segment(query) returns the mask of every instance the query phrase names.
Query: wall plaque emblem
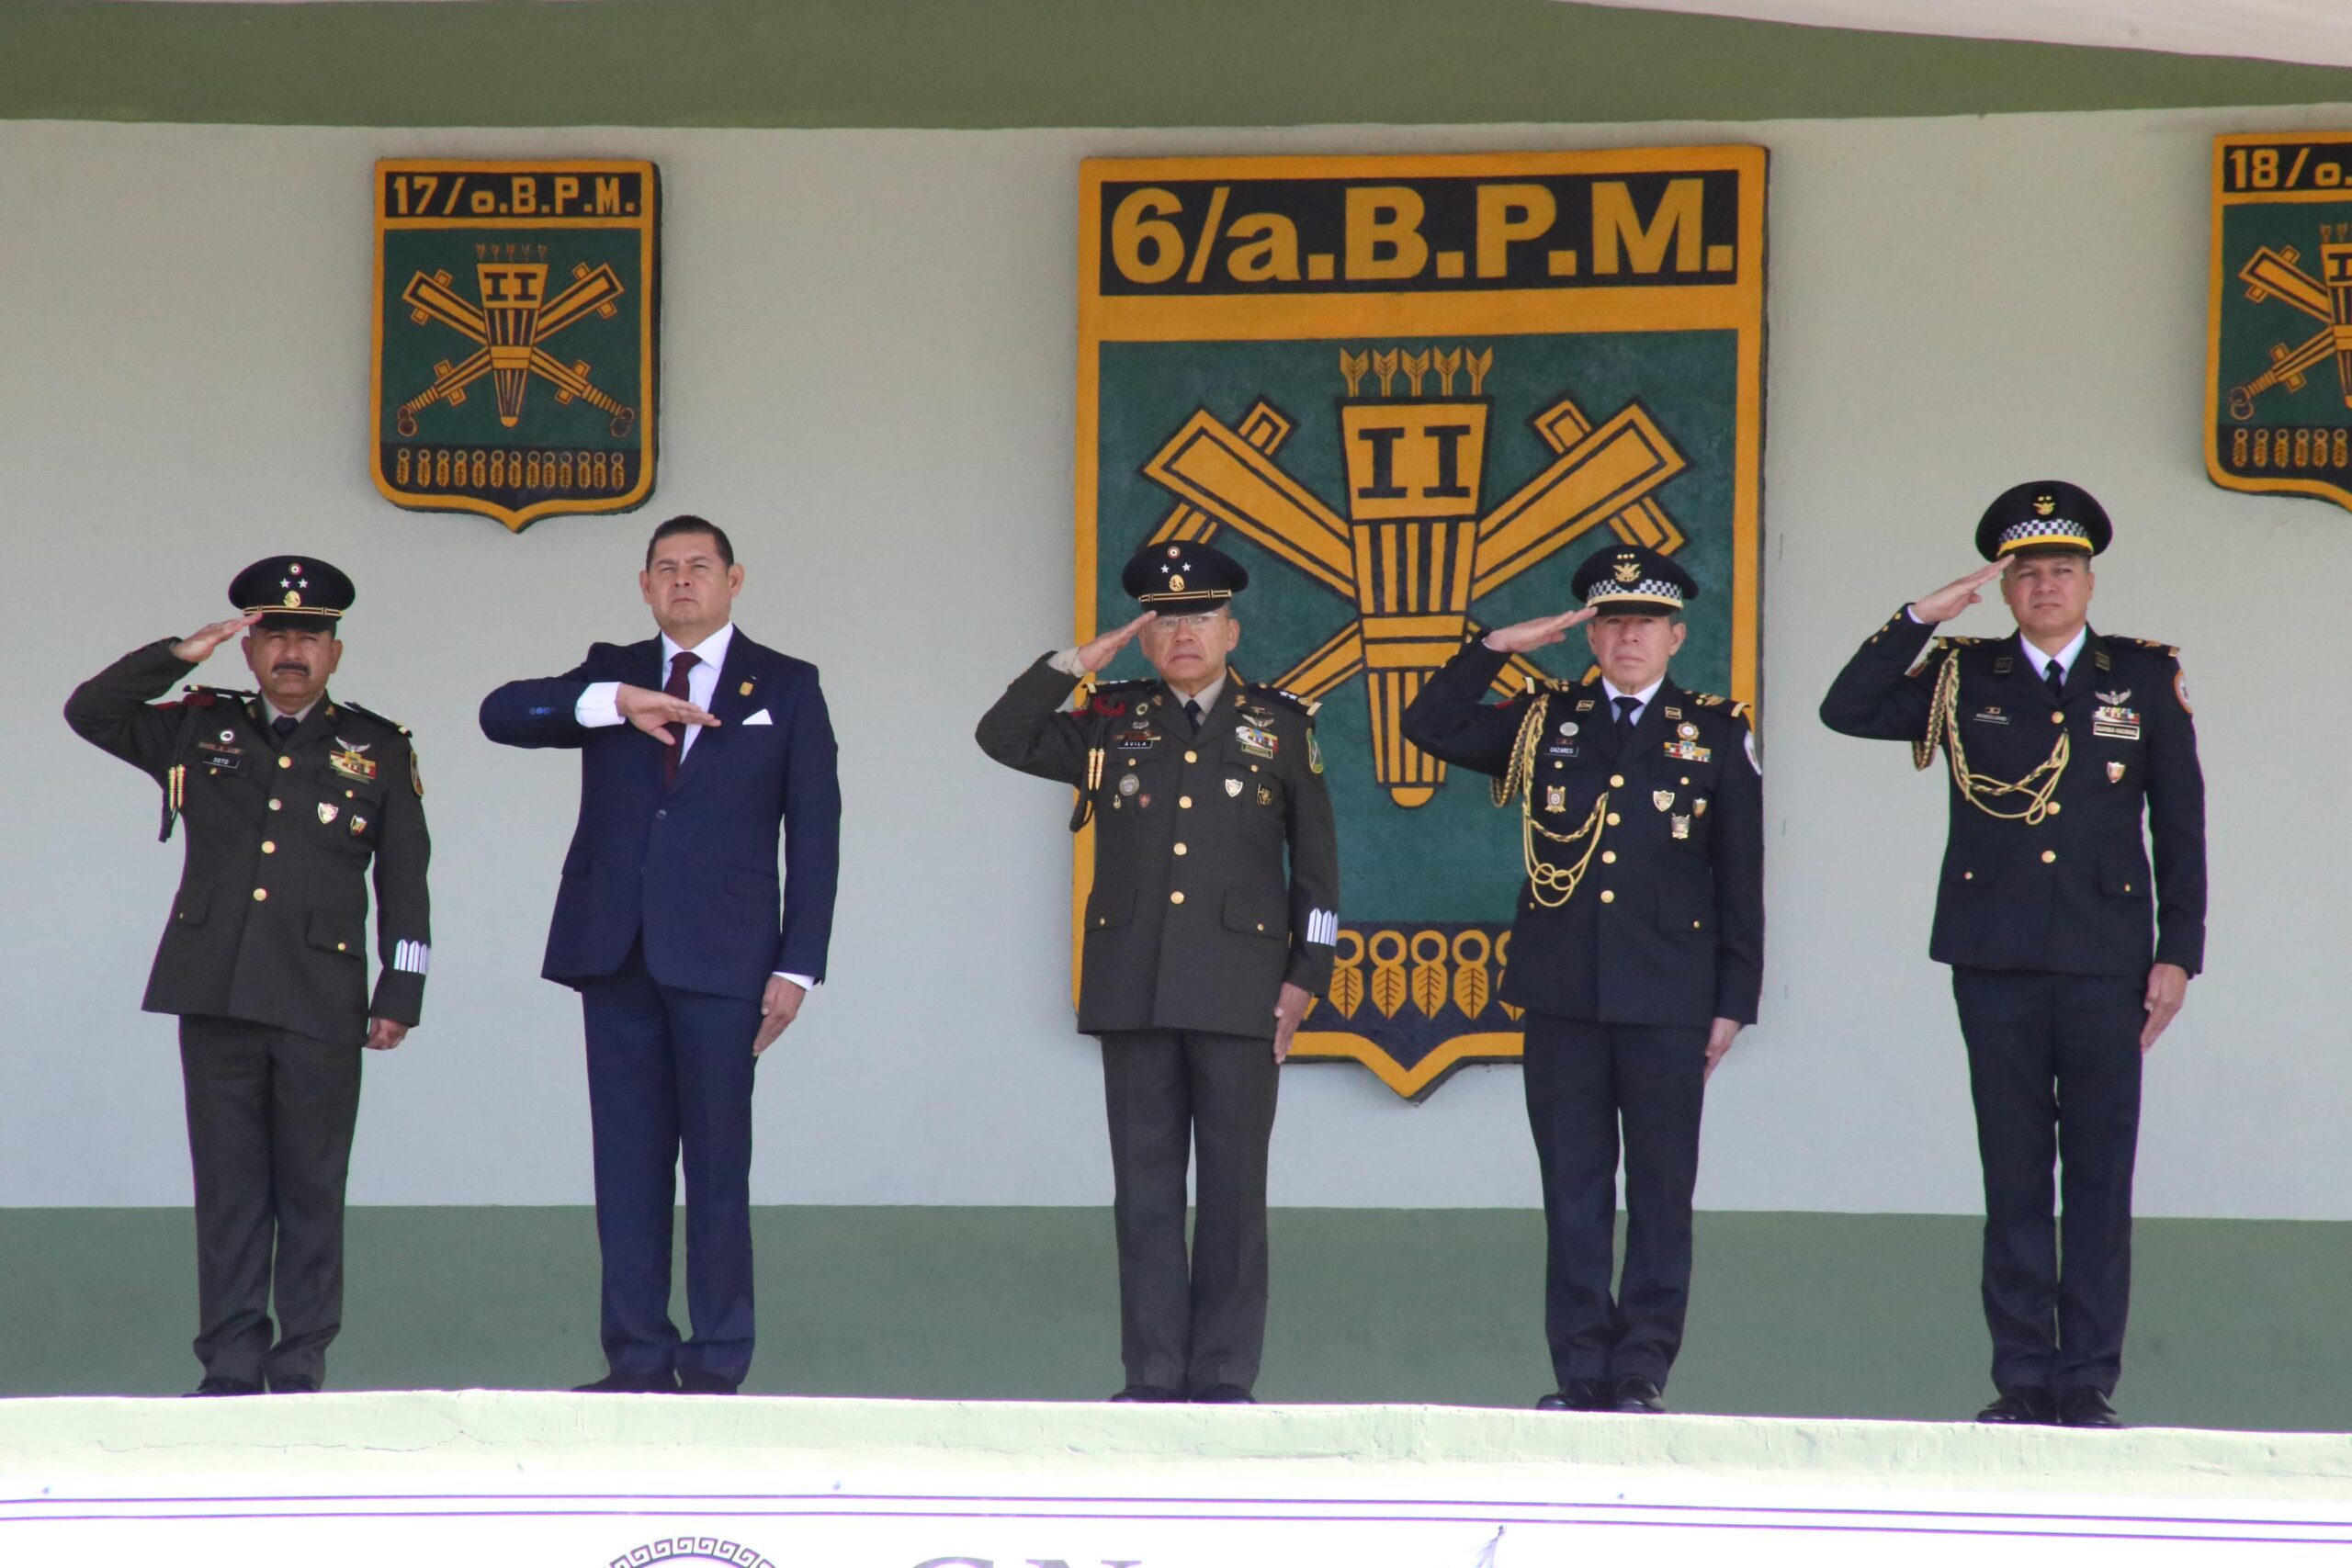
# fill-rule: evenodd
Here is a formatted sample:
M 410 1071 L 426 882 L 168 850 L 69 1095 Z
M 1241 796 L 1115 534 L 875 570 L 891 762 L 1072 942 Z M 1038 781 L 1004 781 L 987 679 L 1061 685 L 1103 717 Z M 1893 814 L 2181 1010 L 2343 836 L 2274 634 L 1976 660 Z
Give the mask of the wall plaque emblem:
M 645 161 L 384 161 L 375 165 L 376 252 L 371 469 L 379 491 L 405 509 L 481 513 L 517 531 L 548 514 L 629 511 L 650 497 L 655 481 L 660 195 L 657 167 Z
M 2306 494 L 2352 508 L 2352 132 L 2218 136 L 2214 147 L 2211 291 L 2205 423 L 2207 470 L 2215 484 L 2237 491 Z
M 1339 826 L 1342 868 L 1336 976 L 1295 1038 L 1294 1058 L 1358 1061 L 1405 1097 L 1425 1096 L 1462 1064 L 1519 1056 L 1518 1017 L 1498 998 L 1520 866 L 1520 827 L 1402 737 L 1400 717 L 1423 683 L 1474 631 L 1573 606 L 1567 578 L 1587 553 L 1614 540 L 1673 553 L 1703 584 L 1676 669 L 1683 684 L 1755 699 L 1759 649 L 1765 152 L 1736 145 L 1533 154 L 1089 161 L 1082 169 L 1075 569 L 1080 639 L 1129 616 L 1118 573 L 1142 545 L 1211 538 L 1250 569 L 1237 661 L 1247 676 L 1313 702 Z M 1497 687 L 1584 671 L 1580 634 L 1539 661 L 1515 659 Z M 1092 877 L 1091 833 L 1080 836 L 1074 923 Z

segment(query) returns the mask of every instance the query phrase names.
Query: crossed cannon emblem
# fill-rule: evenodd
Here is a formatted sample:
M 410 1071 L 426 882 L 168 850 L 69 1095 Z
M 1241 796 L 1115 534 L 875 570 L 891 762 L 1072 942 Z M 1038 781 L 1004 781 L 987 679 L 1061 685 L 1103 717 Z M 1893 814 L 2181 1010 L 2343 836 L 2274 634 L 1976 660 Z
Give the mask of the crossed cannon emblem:
M 500 424 L 512 430 L 520 421 L 526 389 L 534 375 L 554 385 L 559 404 L 581 400 L 608 415 L 615 438 L 628 434 L 637 414 L 593 385 L 588 362 L 561 363 L 539 345 L 591 313 L 610 320 L 625 287 L 610 265 L 573 266 L 572 282 L 551 299 L 546 297 L 548 270 L 541 246 L 539 261 L 481 259 L 476 268 L 480 305 L 455 292 L 449 272 L 416 273 L 401 296 L 417 324 L 437 320 L 479 345 L 457 365 L 436 362 L 435 381 L 395 411 L 395 427 L 404 438 L 417 434 L 417 413 L 436 402 L 462 405 L 469 387 L 487 374 L 492 378 Z

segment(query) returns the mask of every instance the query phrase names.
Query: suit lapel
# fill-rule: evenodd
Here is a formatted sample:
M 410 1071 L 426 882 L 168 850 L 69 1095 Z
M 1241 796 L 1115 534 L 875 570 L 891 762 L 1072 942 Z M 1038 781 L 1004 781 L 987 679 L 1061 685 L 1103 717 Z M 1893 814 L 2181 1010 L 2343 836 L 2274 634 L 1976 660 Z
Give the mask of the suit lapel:
M 719 722 L 717 728 L 703 728 L 681 763 L 676 789 L 684 790 L 691 781 L 716 765 L 712 759 L 723 750 L 736 727 L 764 705 L 753 667 L 760 663 L 758 648 L 737 626 L 720 666 L 708 709 Z M 748 682 L 753 688 L 748 695 L 741 689 Z

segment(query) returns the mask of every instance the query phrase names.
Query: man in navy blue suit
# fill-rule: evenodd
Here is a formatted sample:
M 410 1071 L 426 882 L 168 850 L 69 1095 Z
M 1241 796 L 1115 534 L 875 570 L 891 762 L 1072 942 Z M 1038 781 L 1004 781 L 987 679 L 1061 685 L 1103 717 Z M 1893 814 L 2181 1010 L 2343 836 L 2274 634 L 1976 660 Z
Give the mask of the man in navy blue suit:
M 745 574 L 721 528 L 690 514 L 665 521 L 653 533 L 639 583 L 662 635 L 632 645 L 594 644 L 582 664 L 560 677 L 511 682 L 489 694 L 480 712 L 484 734 L 505 745 L 579 749 L 583 771 L 580 818 L 564 863 L 542 974 L 582 994 L 602 1278 L 602 1338 L 610 1373 L 582 1392 L 734 1393 L 751 1365 L 754 1324 L 749 1194 L 754 1061 L 794 1020 L 808 991 L 823 979 L 837 882 L 840 803 L 835 743 L 814 666 L 755 644 L 730 623 Z M 675 1175 L 683 1151 L 687 1199 L 687 1284 L 693 1337 L 683 1341 L 668 1314 Z

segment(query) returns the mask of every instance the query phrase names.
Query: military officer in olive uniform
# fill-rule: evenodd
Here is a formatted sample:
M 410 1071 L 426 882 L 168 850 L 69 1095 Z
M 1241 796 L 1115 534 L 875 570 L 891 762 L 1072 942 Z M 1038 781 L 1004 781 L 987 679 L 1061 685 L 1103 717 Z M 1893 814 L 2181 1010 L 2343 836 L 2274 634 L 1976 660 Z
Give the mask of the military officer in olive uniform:
M 1497 805 L 1520 805 L 1527 882 L 1520 893 L 1501 998 L 1525 1010 L 1523 1085 L 1542 1174 L 1548 1237 L 1546 1331 L 1557 1385 L 1538 1408 L 1656 1413 L 1683 1333 L 1692 1259 L 1691 1226 L 1704 1081 L 1758 1007 L 1763 939 L 1761 785 L 1745 705 L 1677 686 L 1667 669 L 1688 632 L 1679 616 L 1699 585 L 1674 561 L 1645 547 L 1611 546 L 1588 558 L 1571 581 L 1584 608 L 1503 628 L 1466 644 L 1424 687 L 1404 716 L 1405 736 L 1437 758 L 1498 777 Z M 1481 701 L 1510 656 L 1561 641 L 1569 628 L 1585 623 L 1597 666 L 1577 683 L 1555 682 L 1498 705 Z M 1621 1125 L 1628 1220 L 1622 1283 L 1611 1299 L 1612 1257 Z
M 1072 829 L 1095 822 L 1094 881 L 1085 909 L 1079 1030 L 1101 1036 L 1115 1194 L 1125 1402 L 1249 1403 L 1260 1365 L 1267 1299 L 1266 1167 L 1280 1065 L 1310 1000 L 1329 985 L 1337 935 L 1337 843 L 1309 708 L 1281 692 L 1248 682 L 1226 662 L 1241 632 L 1230 608 L 1248 574 L 1227 555 L 1202 543 L 1148 546 L 1125 567 L 1122 585 L 1146 607 L 1135 621 L 1086 645 L 1038 659 L 979 721 L 977 740 L 1000 763 L 1079 788 Z M 1070 711 L 1056 711 L 1071 691 L 1136 637 L 1159 678 L 1098 685 Z M 1197 1219 L 1188 1260 L 1186 1170 L 1198 1152 Z
M 273 556 L 238 574 L 229 594 L 239 614 L 182 639 L 164 638 L 131 652 L 75 690 L 64 711 L 76 734 L 154 777 L 164 791 L 162 838 L 187 822 L 185 869 L 142 1003 L 146 1010 L 177 1015 L 195 1190 L 203 1394 L 315 1392 L 322 1385 L 325 1350 L 341 1325 L 345 1187 L 361 1078 L 361 1048 L 393 1049 L 418 1020 L 428 962 L 427 839 L 416 760 L 403 728 L 326 693 L 343 649 L 335 632 L 356 592 L 345 574 L 311 556 Z M 153 701 L 239 633 L 258 694 L 193 685 L 175 702 Z M 376 890 L 379 974 L 370 997 L 366 953 L 370 873 Z
M 2014 487 L 1994 501 L 1979 523 L 1975 543 L 1990 564 L 1899 610 L 1856 651 L 1821 703 L 1823 722 L 1845 735 L 1910 742 L 1923 770 L 1941 745 L 1951 765 L 1950 821 L 1929 956 L 1950 965 L 1969 1064 L 1986 1201 L 1982 1283 L 1997 1398 L 1979 1415 L 1986 1422 L 2111 1427 L 2129 1298 L 2131 1200 L 2144 1056 L 2175 1014 L 2202 961 L 2207 886 L 2202 781 L 2186 684 L 2174 648 L 2091 630 L 2092 558 L 2110 543 L 2112 525 L 2096 500 L 2074 484 L 2044 479 Z M 1937 626 L 1962 614 L 1996 577 L 2018 631 L 1999 638 L 1934 637 Z

